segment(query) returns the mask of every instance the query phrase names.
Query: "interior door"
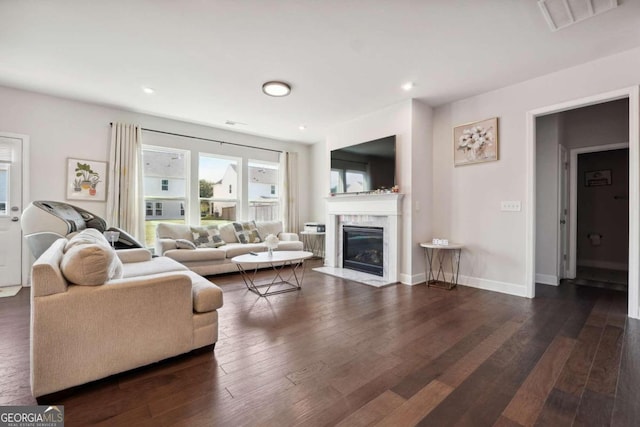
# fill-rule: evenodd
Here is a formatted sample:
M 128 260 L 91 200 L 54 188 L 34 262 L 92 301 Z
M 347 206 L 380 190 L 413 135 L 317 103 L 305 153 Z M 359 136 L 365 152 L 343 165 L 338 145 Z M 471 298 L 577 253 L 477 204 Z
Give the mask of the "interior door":
M 568 278 L 569 262 L 569 232 L 568 221 L 569 217 L 568 213 L 569 205 L 569 157 L 567 149 L 563 146 L 559 144 L 560 173 L 559 174 L 559 237 L 559 258 L 558 279 Z
M 19 219 L 22 212 L 22 152 L 23 146 L 21 138 L 0 135 L 0 259 L 0 287 L 5 286 L 20 285 L 22 281 L 22 233 Z

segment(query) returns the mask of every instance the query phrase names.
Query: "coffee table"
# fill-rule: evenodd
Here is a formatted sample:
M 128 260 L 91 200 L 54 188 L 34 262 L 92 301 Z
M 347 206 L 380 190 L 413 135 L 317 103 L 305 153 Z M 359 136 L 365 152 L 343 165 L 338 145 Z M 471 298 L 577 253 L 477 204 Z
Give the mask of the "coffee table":
M 304 276 L 304 260 L 312 257 L 314 253 L 303 251 L 274 251 L 270 256 L 268 252 L 259 252 L 251 254 L 247 254 L 234 257 L 231 261 L 236 264 L 246 286 L 248 290 L 262 297 L 288 292 L 298 291 L 301 287 Z M 275 274 L 273 278 L 265 281 L 256 281 L 256 275 L 259 267 L 266 264 L 269 265 Z M 285 267 L 290 267 L 290 271 L 288 276 L 285 278 L 281 275 L 286 272 Z M 279 287 L 278 289 L 271 291 L 274 286 Z M 266 288 L 262 293 L 260 288 Z M 284 286 L 284 289 L 279 286 Z

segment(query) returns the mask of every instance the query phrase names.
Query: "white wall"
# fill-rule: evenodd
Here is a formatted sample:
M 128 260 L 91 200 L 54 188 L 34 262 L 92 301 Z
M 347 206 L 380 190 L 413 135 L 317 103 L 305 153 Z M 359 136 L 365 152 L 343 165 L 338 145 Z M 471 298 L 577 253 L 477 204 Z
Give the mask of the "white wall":
M 525 200 L 527 188 L 526 164 L 526 113 L 531 110 L 639 84 L 640 48 L 625 52 L 497 90 L 442 106 L 434 111 L 434 163 L 433 233 L 440 235 L 449 235 L 453 239 L 467 245 L 461 264 L 462 283 L 519 295 L 526 295 L 525 249 L 526 227 L 525 216 L 526 206 L 519 212 L 500 212 L 500 200 Z M 496 116 L 500 118 L 499 143 L 499 161 L 456 168 L 453 167 L 452 128 L 456 125 Z
M 30 200 L 65 200 L 65 189 L 66 159 L 70 157 L 104 161 L 108 160 L 110 136 L 110 122 L 120 122 L 137 123 L 147 128 L 274 149 L 298 152 L 300 168 L 300 219 L 305 222 L 309 217 L 309 194 L 310 178 L 306 172 L 309 167 L 309 146 L 239 133 L 103 106 L 4 87 L 0 86 L 0 131 L 30 135 Z M 101 216 L 105 215 L 106 204 L 102 202 L 88 202 L 74 201 L 73 203 Z M 214 142 L 199 141 L 205 151 L 237 153 L 238 149 L 227 145 L 223 146 Z M 144 143 L 155 144 L 148 136 Z

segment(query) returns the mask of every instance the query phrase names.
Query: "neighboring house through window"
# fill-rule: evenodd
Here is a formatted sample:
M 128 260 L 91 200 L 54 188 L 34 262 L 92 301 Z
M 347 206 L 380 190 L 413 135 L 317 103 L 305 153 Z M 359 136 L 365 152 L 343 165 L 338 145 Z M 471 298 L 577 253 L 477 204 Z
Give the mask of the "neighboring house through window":
M 161 182 L 161 190 L 164 191 L 168 191 L 169 189 L 169 180 L 167 179 L 163 179 Z

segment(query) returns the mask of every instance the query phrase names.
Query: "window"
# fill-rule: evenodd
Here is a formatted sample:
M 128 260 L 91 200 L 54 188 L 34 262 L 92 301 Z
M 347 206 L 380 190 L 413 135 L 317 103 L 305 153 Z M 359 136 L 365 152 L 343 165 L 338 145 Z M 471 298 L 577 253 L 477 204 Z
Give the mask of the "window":
M 145 145 L 142 152 L 143 164 L 143 188 L 145 204 L 145 243 L 149 248 L 155 245 L 155 228 L 159 222 L 185 223 L 184 208 L 187 202 L 188 174 L 188 158 L 189 152 L 183 150 Z
M 237 210 L 239 206 L 239 196 L 236 190 L 238 188 L 240 159 L 201 153 L 199 157 L 199 180 L 200 224 L 223 224 L 237 220 Z
M 253 161 L 249 161 L 248 166 L 248 186 L 249 220 L 268 221 L 281 219 L 280 199 L 279 190 L 279 163 Z

